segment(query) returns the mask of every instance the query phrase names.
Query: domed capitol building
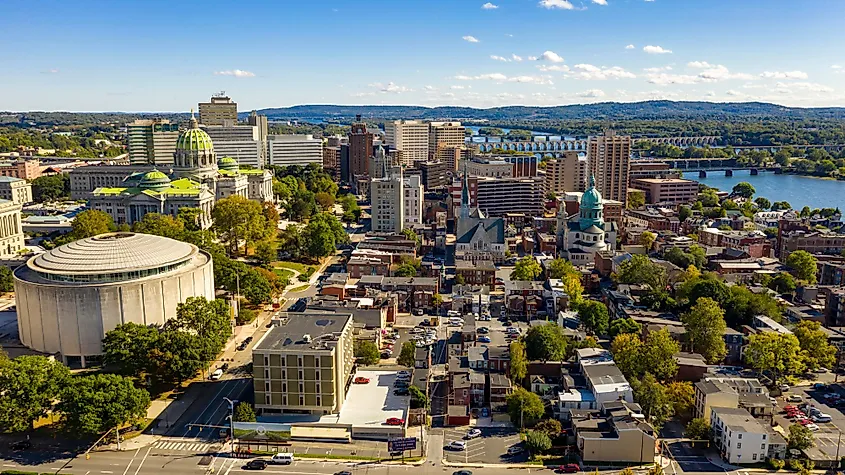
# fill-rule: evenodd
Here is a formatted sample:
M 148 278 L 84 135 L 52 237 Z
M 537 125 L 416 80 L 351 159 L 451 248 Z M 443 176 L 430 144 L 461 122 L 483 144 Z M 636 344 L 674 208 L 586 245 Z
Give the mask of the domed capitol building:
M 180 133 L 177 140 L 172 169 L 165 171 L 147 167 L 138 167 L 140 171 L 132 171 L 127 175 L 127 167 L 107 165 L 95 167 L 101 179 L 109 183 L 120 182 L 117 186 L 101 186 L 94 189 L 89 199 L 89 208 L 109 213 L 116 224 L 131 224 L 142 219 L 146 213 L 170 214 L 175 217 L 181 207 L 193 207 L 203 210 L 199 224 L 205 228 L 211 226 L 211 212 L 216 201 L 234 195 L 238 195 L 257 201 L 272 201 L 272 174 L 269 170 L 241 168 L 235 159 L 230 157 L 217 158 L 211 137 L 199 125 L 192 113 L 188 129 Z M 116 176 L 101 176 L 111 174 Z
M 194 245 L 163 237 L 137 233 L 109 233 L 72 242 L 31 258 L 14 271 L 14 278 L 19 334 L 22 344 L 42 353 L 55 354 L 70 367 L 84 367 L 98 364 L 101 360 L 103 339 L 106 333 L 121 324 L 130 322 L 144 325 L 161 324 L 176 316 L 177 305 L 191 297 L 215 298 L 212 257 Z M 145 191 L 170 187 L 174 184 L 162 172 L 150 172 L 138 183 L 146 185 Z

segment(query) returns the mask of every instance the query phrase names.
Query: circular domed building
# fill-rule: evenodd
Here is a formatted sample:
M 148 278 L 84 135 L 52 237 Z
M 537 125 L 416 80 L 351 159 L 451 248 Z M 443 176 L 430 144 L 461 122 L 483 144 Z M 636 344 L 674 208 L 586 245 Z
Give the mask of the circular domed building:
M 212 140 L 204 130 L 200 129 L 197 120 L 192 115 L 188 129 L 182 132 L 177 139 L 174 157 L 174 171 L 181 176 L 189 176 L 203 180 L 215 177 L 217 172 L 217 159 Z
M 106 333 L 122 323 L 161 324 L 176 316 L 177 305 L 191 297 L 215 298 L 212 257 L 194 245 L 158 236 L 126 232 L 104 234 L 76 241 L 31 258 L 14 272 L 19 334 L 23 344 L 37 351 L 59 355 L 70 367 L 83 367 L 100 361 L 102 353 L 102 339 Z
M 567 216 L 564 205 L 560 209 L 557 226 L 559 241 L 563 247 L 562 256 L 577 266 L 590 264 L 594 262 L 596 252 L 614 249 L 616 240 L 617 228 L 614 222 L 605 222 L 603 214 L 604 205 L 602 195 L 595 187 L 595 178 L 590 176 L 588 189 L 581 196 L 578 215 Z

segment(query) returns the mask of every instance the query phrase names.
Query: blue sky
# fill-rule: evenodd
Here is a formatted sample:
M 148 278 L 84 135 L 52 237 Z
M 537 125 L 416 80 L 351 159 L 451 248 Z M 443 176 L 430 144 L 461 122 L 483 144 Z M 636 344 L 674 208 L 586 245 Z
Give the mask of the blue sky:
M 845 106 L 845 1 L 841 0 L 475 0 L 264 1 L 191 1 L 1 0 L 0 27 L 5 32 L 0 47 L 0 110 L 147 111 L 185 111 L 223 89 L 245 110 L 313 103 L 453 105 L 484 107 L 521 104 L 542 105 L 657 99 L 727 101 L 764 101 L 796 106 Z

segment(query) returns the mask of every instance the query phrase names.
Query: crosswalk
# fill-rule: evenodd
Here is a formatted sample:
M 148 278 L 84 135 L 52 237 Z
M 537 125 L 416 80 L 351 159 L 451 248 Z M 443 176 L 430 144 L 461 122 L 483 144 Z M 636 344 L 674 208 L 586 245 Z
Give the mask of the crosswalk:
M 154 443 L 153 446 L 156 449 L 168 451 L 190 452 L 193 453 L 207 453 L 211 448 L 213 444 L 194 442 L 179 442 L 167 440 L 161 440 Z

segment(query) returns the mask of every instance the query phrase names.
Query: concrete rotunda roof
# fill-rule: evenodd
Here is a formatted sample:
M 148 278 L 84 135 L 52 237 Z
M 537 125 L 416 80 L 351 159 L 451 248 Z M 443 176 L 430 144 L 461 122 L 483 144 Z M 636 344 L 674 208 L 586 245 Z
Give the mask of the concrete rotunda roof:
M 163 237 L 138 233 L 121 232 L 102 234 L 94 237 L 78 240 L 61 246 L 34 258 L 27 263 L 28 267 L 35 271 L 51 274 L 80 275 L 119 273 L 159 268 L 185 261 L 198 252 L 196 247 L 186 243 Z

